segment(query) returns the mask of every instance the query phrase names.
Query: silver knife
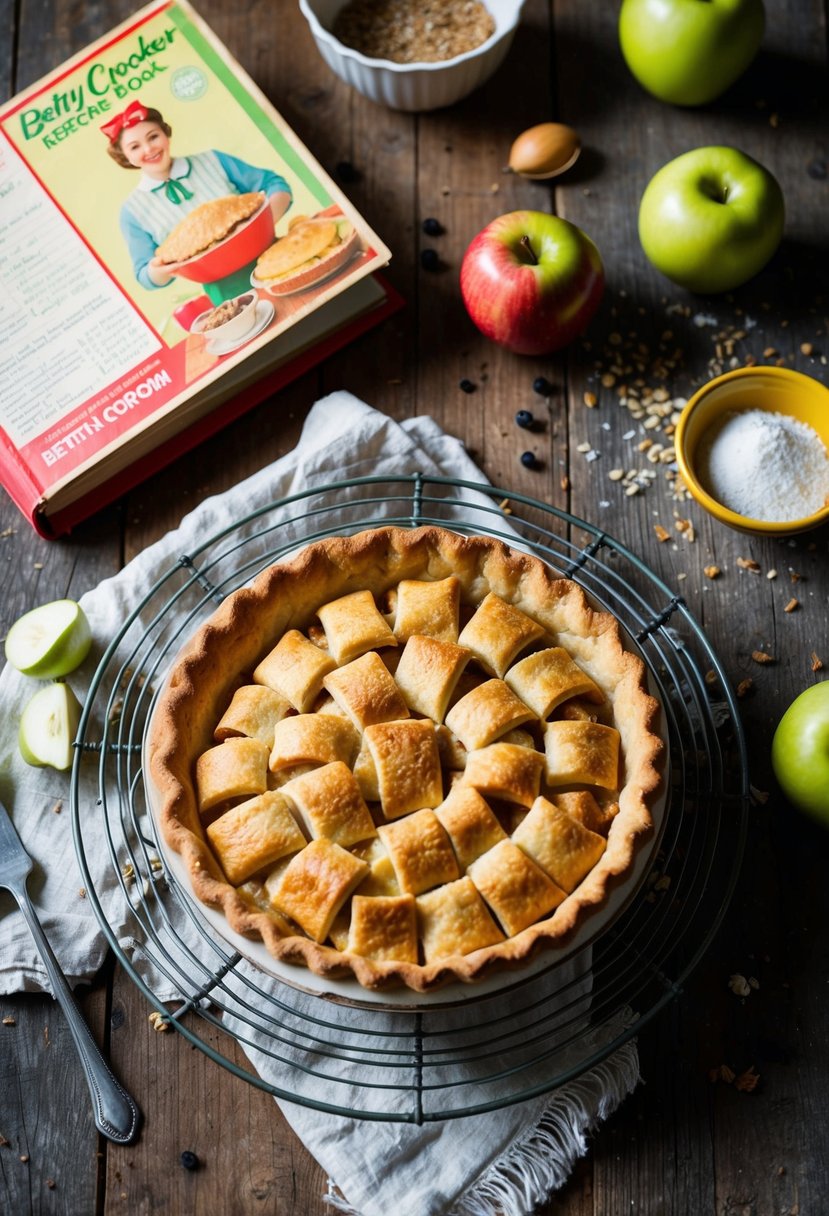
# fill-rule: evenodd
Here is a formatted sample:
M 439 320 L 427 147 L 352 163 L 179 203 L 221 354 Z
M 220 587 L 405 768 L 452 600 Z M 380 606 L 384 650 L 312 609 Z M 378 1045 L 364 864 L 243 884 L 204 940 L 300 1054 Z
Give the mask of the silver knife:
M 54 996 L 64 1012 L 83 1067 L 93 1104 L 95 1123 L 100 1132 L 115 1143 L 128 1144 L 135 1138 L 140 1124 L 140 1113 L 134 1101 L 116 1079 L 100 1051 L 76 1003 L 72 992 L 40 924 L 26 889 L 26 880 L 33 868 L 33 861 L 24 848 L 5 808 L 0 801 L 0 888 L 6 888 L 14 897 L 27 923 L 47 971 Z

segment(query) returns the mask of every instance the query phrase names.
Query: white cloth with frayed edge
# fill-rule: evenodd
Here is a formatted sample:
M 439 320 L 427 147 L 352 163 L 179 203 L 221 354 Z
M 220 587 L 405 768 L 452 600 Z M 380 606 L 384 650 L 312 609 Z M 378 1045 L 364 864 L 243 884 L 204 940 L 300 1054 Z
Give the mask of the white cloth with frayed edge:
M 281 1099 L 279 1105 L 297 1134 L 333 1180 L 328 1200 L 334 1210 L 376 1216 L 524 1216 L 565 1182 L 591 1131 L 637 1086 L 639 1060 L 632 1040 L 595 1067 L 549 1093 L 487 1113 L 415 1123 L 342 1117 Z M 309 413 L 297 449 L 225 493 L 205 500 L 179 526 L 81 599 L 95 638 L 88 661 L 68 680 L 82 700 L 107 643 L 169 564 L 229 523 L 269 503 L 312 487 L 351 477 L 421 473 L 483 483 L 485 479 L 460 445 L 427 416 L 397 423 L 343 391 L 319 400 Z M 0 795 L 37 866 L 28 887 L 58 960 L 72 983 L 92 979 L 104 961 L 107 943 L 83 891 L 74 855 L 66 774 L 26 766 L 17 751 L 17 724 L 23 707 L 38 685 L 7 666 L 0 675 L 0 695 L 4 709 L 0 730 Z M 85 851 L 95 891 L 108 924 L 159 1001 L 182 999 L 152 966 L 152 952 L 143 947 L 106 848 Z M 24 921 L 7 893 L 0 892 L 0 992 L 50 990 Z M 326 1065 L 335 1080 L 309 1079 L 302 1095 L 343 1109 L 362 1110 L 366 1106 L 346 1067 L 335 1058 Z M 564 964 L 550 978 L 549 999 L 565 987 L 572 1028 L 573 1008 L 589 1034 L 590 973 Z M 267 1037 L 245 1025 L 245 1051 L 261 1076 L 276 1086 L 284 1084 L 285 1068 L 269 1054 Z M 342 1013 L 344 1033 L 368 1017 L 372 1030 L 398 1031 L 412 1015 L 352 1010 Z M 227 979 L 228 992 L 246 996 L 250 980 L 265 990 L 286 990 L 242 962 Z M 441 1069 L 433 1070 L 435 1112 L 463 1109 L 465 1084 L 440 1087 Z M 96 774 L 81 777 L 79 803 L 82 815 L 96 816 Z M 396 1087 L 372 1099 L 391 1115 L 408 1109 Z M 298 992 L 292 999 L 298 1019 L 319 1009 L 319 999 Z M 463 1007 L 434 1015 L 436 1032 L 464 1022 Z M 490 1058 L 468 1065 L 470 1084 L 498 1068 Z M 473 490 L 460 493 L 474 513 L 475 502 L 492 504 Z M 532 1063 L 533 1082 L 543 1088 L 544 1062 Z M 606 1042 L 624 1028 L 623 1014 L 616 1026 L 602 1028 Z M 497 1008 L 511 1016 L 509 993 Z M 223 1019 L 231 1034 L 237 1028 L 230 1013 Z M 562 1056 L 555 1055 L 556 1075 L 561 1075 Z M 517 998 L 516 1017 L 522 1017 L 521 998 Z M 303 1064 L 298 1046 L 292 1056 Z

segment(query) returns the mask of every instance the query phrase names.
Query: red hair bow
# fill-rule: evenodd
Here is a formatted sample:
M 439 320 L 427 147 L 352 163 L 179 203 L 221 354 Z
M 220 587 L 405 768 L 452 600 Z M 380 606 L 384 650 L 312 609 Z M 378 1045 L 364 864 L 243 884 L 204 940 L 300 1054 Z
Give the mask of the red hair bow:
M 147 120 L 150 111 L 138 101 L 134 99 L 121 114 L 117 115 L 107 123 L 101 126 L 101 131 L 109 138 L 110 143 L 114 143 L 125 129 Z

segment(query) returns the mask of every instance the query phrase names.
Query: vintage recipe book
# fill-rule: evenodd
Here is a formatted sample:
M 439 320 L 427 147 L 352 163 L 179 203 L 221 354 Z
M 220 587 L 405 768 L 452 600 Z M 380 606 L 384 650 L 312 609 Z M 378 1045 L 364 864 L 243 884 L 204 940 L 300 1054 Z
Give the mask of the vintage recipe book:
M 185 0 L 168 0 L 148 7 L 0 108 L 0 482 L 42 535 L 57 536 L 397 308 L 401 301 L 376 272 L 390 260 L 389 251 L 265 97 Z

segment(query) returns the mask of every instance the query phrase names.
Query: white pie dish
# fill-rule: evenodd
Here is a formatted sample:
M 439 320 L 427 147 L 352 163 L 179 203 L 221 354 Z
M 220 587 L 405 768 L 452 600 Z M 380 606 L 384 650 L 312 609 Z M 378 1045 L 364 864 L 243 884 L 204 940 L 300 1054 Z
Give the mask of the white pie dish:
M 493 35 L 479 46 L 450 60 L 424 63 L 403 63 L 371 58 L 341 43 L 331 32 L 336 15 L 344 6 L 345 0 L 299 0 L 299 6 L 309 25 L 321 55 L 332 71 L 343 80 L 372 101 L 396 110 L 416 112 L 433 110 L 454 104 L 483 84 L 498 68 L 510 49 L 525 0 L 483 0 L 496 25 Z

